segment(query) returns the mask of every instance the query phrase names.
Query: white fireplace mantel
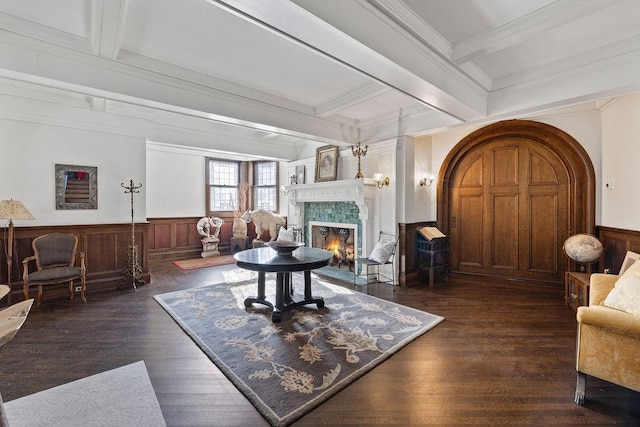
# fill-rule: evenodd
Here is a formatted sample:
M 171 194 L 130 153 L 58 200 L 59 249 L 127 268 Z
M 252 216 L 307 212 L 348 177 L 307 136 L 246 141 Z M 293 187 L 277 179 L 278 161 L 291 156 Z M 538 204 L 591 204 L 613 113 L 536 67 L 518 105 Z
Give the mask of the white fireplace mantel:
M 368 178 L 358 179 L 333 181 L 294 185 L 286 186 L 284 189 L 288 196 L 288 200 L 296 208 L 296 216 L 299 217 L 302 212 L 302 204 L 306 202 L 355 202 L 359 209 L 360 220 L 366 221 L 369 217 L 369 211 L 373 212 L 373 208 L 375 200 L 376 181 Z
M 362 253 L 369 253 L 372 237 L 375 202 L 378 190 L 376 181 L 368 178 L 343 180 L 285 186 L 284 191 L 287 195 L 290 204 L 294 207 L 297 224 L 301 225 L 304 218 L 304 203 L 312 202 L 354 202 L 359 210 L 359 218 L 362 224 L 362 236 L 361 249 Z

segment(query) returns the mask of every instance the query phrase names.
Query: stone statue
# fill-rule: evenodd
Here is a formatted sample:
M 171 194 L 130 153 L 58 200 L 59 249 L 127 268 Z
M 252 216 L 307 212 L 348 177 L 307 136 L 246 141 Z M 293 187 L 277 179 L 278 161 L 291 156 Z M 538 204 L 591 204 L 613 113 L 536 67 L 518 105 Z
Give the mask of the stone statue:
M 203 217 L 197 222 L 196 227 L 198 232 L 201 237 L 201 241 L 203 248 L 201 255 L 203 258 L 206 257 L 220 255 L 218 248 L 219 240 L 218 236 L 221 228 L 224 222 L 221 218 L 213 217 Z

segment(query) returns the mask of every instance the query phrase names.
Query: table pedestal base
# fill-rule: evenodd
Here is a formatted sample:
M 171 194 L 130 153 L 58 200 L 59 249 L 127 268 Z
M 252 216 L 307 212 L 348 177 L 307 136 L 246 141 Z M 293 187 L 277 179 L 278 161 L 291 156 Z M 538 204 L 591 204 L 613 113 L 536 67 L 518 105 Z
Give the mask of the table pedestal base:
M 256 297 L 249 297 L 244 300 L 245 307 L 251 307 L 255 302 L 272 308 L 272 320 L 275 322 L 280 322 L 282 318 L 282 314 L 287 311 L 296 307 L 311 304 L 316 304 L 318 308 L 323 308 L 325 304 L 323 297 L 313 297 L 311 294 L 311 271 L 304 271 L 304 299 L 300 301 L 293 301 L 293 288 L 291 272 L 278 272 L 276 276 L 276 301 L 275 306 L 265 298 L 265 272 L 258 272 L 258 293 Z

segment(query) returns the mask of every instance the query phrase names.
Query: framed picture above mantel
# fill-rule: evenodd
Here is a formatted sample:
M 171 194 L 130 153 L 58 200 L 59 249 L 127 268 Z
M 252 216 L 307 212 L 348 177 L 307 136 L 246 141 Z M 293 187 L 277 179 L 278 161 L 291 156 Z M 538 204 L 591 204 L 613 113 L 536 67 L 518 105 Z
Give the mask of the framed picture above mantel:
M 314 182 L 335 181 L 337 178 L 337 171 L 339 152 L 338 146 L 332 145 L 329 145 L 317 148 L 316 153 L 315 178 Z

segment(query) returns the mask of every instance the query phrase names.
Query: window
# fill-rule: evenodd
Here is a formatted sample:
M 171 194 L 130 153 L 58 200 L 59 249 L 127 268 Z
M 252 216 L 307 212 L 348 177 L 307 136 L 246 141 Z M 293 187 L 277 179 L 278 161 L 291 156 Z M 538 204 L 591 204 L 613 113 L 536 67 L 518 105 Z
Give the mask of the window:
M 209 159 L 208 166 L 209 206 L 209 212 L 232 211 L 236 209 L 238 205 L 238 191 L 240 176 L 240 167 L 239 162 Z
M 263 209 L 271 211 L 277 211 L 277 162 L 258 162 L 254 164 L 254 209 Z

